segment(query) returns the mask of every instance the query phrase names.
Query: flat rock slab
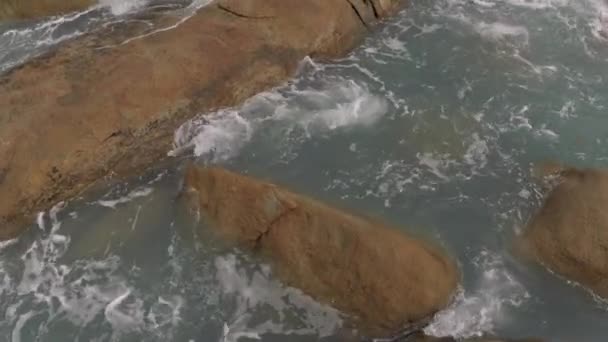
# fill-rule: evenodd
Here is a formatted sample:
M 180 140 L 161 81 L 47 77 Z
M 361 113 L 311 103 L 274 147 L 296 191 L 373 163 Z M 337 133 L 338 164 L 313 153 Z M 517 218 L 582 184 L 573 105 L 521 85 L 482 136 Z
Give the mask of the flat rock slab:
M 383 223 L 353 215 L 326 205 L 313 199 L 289 191 L 268 183 L 218 168 L 199 168 L 192 166 L 186 171 L 185 188 L 196 190 L 196 202 L 200 207 L 202 216 L 222 238 L 266 256 L 284 282 L 303 291 L 321 302 L 332 306 L 346 313 L 352 324 L 367 336 L 392 336 L 405 327 L 429 317 L 450 303 L 459 280 L 459 273 L 454 262 L 437 247 L 425 241 L 413 238 Z
M 382 16 L 394 12 L 400 0 L 219 0 L 204 8 L 184 22 L 172 15 L 156 16 L 154 20 L 166 27 L 176 23 L 176 28 L 150 34 L 139 34 L 144 31 L 137 19 L 121 23 L 68 42 L 56 49 L 0 76 L 0 240 L 15 237 L 37 211 L 48 209 L 53 203 L 73 197 L 97 182 L 108 177 L 128 175 L 146 168 L 165 157 L 172 145 L 174 129 L 196 114 L 238 104 L 257 93 L 282 83 L 295 74 L 298 63 L 306 56 L 329 58 L 343 55 L 355 46 L 367 29 Z
M 559 183 L 548 195 L 542 207 L 530 222 L 521 239 L 523 251 L 532 255 L 554 272 L 582 284 L 604 298 L 608 298 L 608 170 L 594 169 L 583 170 L 575 169 L 564 169 L 559 176 Z

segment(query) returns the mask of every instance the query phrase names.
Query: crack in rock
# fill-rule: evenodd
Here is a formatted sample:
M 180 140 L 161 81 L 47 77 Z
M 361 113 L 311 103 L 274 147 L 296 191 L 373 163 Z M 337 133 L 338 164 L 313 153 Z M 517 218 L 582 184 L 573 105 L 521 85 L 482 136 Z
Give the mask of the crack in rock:
M 370 29 L 368 25 L 361 14 L 358 9 L 353 3 L 351 0 L 346 0 L 349 4 L 353 10 L 360 21 L 367 30 L 371 30 Z
M 264 231 L 260 233 L 260 235 L 255 239 L 254 244 L 254 250 L 258 250 L 263 240 L 270 232 L 276 224 L 278 222 L 284 217 L 285 217 L 294 211 L 298 206 L 294 203 L 288 202 L 286 203 L 280 199 L 280 195 L 273 191 L 274 196 L 281 204 L 286 205 L 285 209 L 269 223 Z
M 247 19 L 252 19 L 256 20 L 265 19 L 273 19 L 276 17 L 274 16 L 253 16 L 240 13 L 225 6 L 218 3 L 217 8 L 237 17 Z
M 362 0 L 365 1 L 363 2 L 367 4 L 369 3 L 371 5 L 374 16 L 376 19 L 380 19 L 380 16 L 375 3 L 374 0 Z

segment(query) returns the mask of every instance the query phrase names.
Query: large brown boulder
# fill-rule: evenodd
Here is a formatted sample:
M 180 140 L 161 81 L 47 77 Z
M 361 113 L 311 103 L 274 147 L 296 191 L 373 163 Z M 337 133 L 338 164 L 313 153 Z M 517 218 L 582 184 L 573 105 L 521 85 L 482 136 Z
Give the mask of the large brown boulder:
M 452 337 L 435 337 L 422 334 L 415 334 L 401 342 L 458 342 L 456 341 L 463 342 L 544 342 L 543 340 L 535 338 L 516 339 L 506 339 L 491 337 L 478 337 L 466 339 L 458 340 Z
M 558 185 L 550 192 L 542 207 L 533 218 L 522 236 L 521 243 L 524 252 L 529 253 L 553 271 L 565 277 L 573 280 L 589 288 L 601 296 L 608 298 L 608 170 L 593 170 L 566 169 L 560 173 Z
M 80 10 L 85 9 L 96 3 L 96 0 L 0 0 L 0 21 L 9 21 L 27 19 L 63 14 Z
M 307 197 L 293 193 L 274 185 L 218 168 L 199 168 L 192 166 L 187 170 L 185 181 L 186 188 L 197 190 L 195 198 L 201 210 L 201 215 L 221 237 L 268 257 L 281 279 L 289 285 L 299 288 L 319 301 L 329 304 L 347 314 L 353 324 L 366 334 L 377 336 L 389 336 L 415 322 L 426 318 L 448 305 L 459 280 L 458 268 L 441 250 L 427 242 L 410 237 L 384 224 L 344 212 Z
M 123 176 L 145 168 L 165 158 L 172 145 L 174 130 L 186 120 L 199 113 L 239 104 L 252 95 L 282 83 L 294 74 L 300 61 L 306 56 L 326 58 L 340 56 L 354 47 L 364 33 L 383 15 L 393 12 L 400 0 L 219 0 L 201 9 L 186 21 L 177 15 L 141 13 L 145 20 L 128 20 L 70 41 L 56 49 L 0 76 L 0 217 L 0 240 L 14 237 L 31 218 L 31 214 L 48 208 L 54 203 L 75 196 L 99 180 L 112 176 Z M 160 27 L 177 27 L 150 33 L 150 19 Z

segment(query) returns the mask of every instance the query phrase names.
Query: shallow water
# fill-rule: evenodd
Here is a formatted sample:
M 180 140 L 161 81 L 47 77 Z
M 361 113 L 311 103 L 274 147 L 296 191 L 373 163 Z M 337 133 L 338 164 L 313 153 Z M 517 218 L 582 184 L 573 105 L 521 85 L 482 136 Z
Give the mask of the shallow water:
M 553 159 L 579 166 L 606 166 L 608 131 L 608 95 L 605 80 L 608 75 L 608 41 L 602 32 L 603 14 L 608 8 L 602 1 L 533 0 L 485 1 L 417 1 L 368 38 L 360 48 L 344 59 L 328 65 L 303 60 L 298 78 L 283 86 L 250 99 L 243 106 L 209 114 L 206 120 L 194 119 L 175 132 L 174 165 L 59 206 L 41 216 L 26 235 L 0 248 L 0 340 L 157 341 L 300 341 L 332 340 L 341 323 L 341 314 L 274 280 L 268 267 L 201 234 L 194 213 L 188 211 L 179 198 L 181 166 L 191 158 L 202 164 L 217 164 L 268 179 L 332 203 L 383 218 L 439 242 L 456 257 L 463 271 L 462 287 L 453 306 L 440 313 L 426 332 L 464 337 L 490 332 L 507 337 L 537 336 L 552 341 L 604 342 L 608 333 L 608 305 L 580 287 L 512 256 L 512 241 L 541 201 L 541 189 L 530 174 L 535 163 Z
M 64 16 L 56 16 L 23 22 L 5 23 L 0 22 L 0 73 L 19 65 L 31 58 L 49 51 L 63 42 L 100 29 L 106 28 L 112 25 L 128 21 L 137 21 L 142 26 L 147 26 L 147 29 L 142 31 L 142 36 L 172 28 L 155 25 L 152 20 L 132 17 L 143 9 L 170 12 L 180 17 L 179 24 L 193 15 L 198 9 L 208 4 L 211 0 L 98 0 L 98 4 L 84 11 L 72 13 Z M 136 39 L 136 36 L 129 39 Z

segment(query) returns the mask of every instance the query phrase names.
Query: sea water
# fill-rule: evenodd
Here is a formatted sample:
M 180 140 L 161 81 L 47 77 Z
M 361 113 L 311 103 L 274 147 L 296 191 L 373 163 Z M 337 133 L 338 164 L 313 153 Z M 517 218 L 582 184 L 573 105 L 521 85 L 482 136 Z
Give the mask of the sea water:
M 269 266 L 202 233 L 196 214 L 186 207 L 180 195 L 183 165 L 190 160 L 202 165 L 221 165 L 236 171 L 268 179 L 324 201 L 387 220 L 409 232 L 438 242 L 457 260 L 464 276 L 452 305 L 438 314 L 426 331 L 432 335 L 466 337 L 489 333 L 511 338 L 534 336 L 557 342 L 604 342 L 608 337 L 608 304 L 580 286 L 514 256 L 513 241 L 542 201 L 544 192 L 532 175 L 533 166 L 546 161 L 559 161 L 584 168 L 608 165 L 608 18 L 608 5 L 599 0 L 417 0 L 370 35 L 359 48 L 345 58 L 325 65 L 309 59 L 303 60 L 296 78 L 277 88 L 256 95 L 240 106 L 211 113 L 203 112 L 176 130 L 174 148 L 166 153 L 175 160 L 172 164 L 58 205 L 39 216 L 25 235 L 0 245 L 0 341 L 338 341 L 344 315 L 275 279 Z M 123 21 L 120 10 L 112 14 L 85 12 L 9 29 L 0 34 L 2 69 L 28 59 L 42 45 L 62 40 L 34 33 L 43 25 L 105 15 Z M 69 27 L 60 37 L 81 34 L 78 28 Z M 22 43 L 15 50 L 11 37 L 20 37 Z

